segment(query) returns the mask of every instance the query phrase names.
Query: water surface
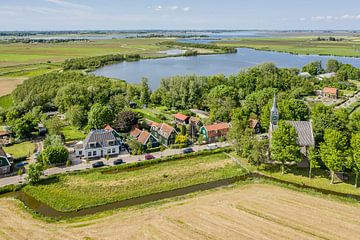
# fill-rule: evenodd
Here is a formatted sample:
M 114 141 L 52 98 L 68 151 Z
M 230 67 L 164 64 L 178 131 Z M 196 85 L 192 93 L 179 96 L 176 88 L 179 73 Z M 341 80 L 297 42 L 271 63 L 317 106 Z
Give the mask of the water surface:
M 173 57 L 157 59 L 150 59 L 133 62 L 125 62 L 107 66 L 99 69 L 94 72 L 95 75 L 121 79 L 131 83 L 139 83 L 143 77 L 149 78 L 149 83 L 152 89 L 159 87 L 161 79 L 177 75 L 186 75 L 193 74 L 206 76 L 218 74 L 228 75 L 237 73 L 241 70 L 267 62 L 273 62 L 279 67 L 293 67 L 300 68 L 304 65 L 312 61 L 321 61 L 325 65 L 328 59 L 336 59 L 344 63 L 348 63 L 360 68 L 360 58 L 343 57 L 308 55 L 297 55 L 286 53 L 256 50 L 245 48 L 239 48 L 236 54 L 203 55 L 187 57 Z

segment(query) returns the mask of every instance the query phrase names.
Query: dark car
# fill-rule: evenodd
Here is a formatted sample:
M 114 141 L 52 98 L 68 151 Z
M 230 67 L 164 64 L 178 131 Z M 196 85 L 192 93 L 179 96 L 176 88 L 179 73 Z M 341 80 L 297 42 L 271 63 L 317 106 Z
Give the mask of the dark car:
M 105 164 L 101 161 L 94 163 L 92 165 L 93 168 L 97 168 L 105 166 Z
M 121 159 L 118 159 L 114 161 L 113 164 L 115 165 L 119 165 L 124 163 L 125 162 Z
M 146 160 L 156 159 L 155 158 L 154 156 L 150 154 L 146 154 L 145 157 Z
M 195 151 L 191 148 L 187 148 L 183 150 L 183 153 L 186 154 L 194 152 Z

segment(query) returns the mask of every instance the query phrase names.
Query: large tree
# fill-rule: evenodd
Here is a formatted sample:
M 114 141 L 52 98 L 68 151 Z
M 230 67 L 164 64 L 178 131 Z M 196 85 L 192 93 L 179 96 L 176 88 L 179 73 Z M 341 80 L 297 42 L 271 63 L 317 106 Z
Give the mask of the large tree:
M 68 160 L 69 154 L 68 150 L 63 146 L 55 145 L 51 145 L 53 146 L 49 146 L 43 151 L 42 151 L 40 157 L 39 155 L 39 160 L 41 160 L 45 165 L 61 163 L 65 163 Z
M 326 70 L 328 73 L 333 72 L 337 72 L 341 66 L 342 65 L 341 62 L 340 62 L 335 59 L 329 59 L 327 62 L 326 66 Z
M 99 129 L 103 128 L 105 124 L 107 124 L 112 123 L 113 119 L 113 114 L 111 110 L 108 106 L 106 106 L 96 103 L 91 108 L 88 115 L 88 124 L 91 129 Z
M 141 83 L 140 100 L 141 103 L 145 105 L 147 105 L 150 101 L 151 92 L 149 87 L 148 80 L 147 78 L 142 78 Z
M 340 131 L 335 130 L 331 129 L 325 129 L 324 142 L 320 144 L 320 153 L 321 159 L 326 166 L 328 167 L 331 172 L 331 184 L 335 183 L 334 182 L 334 178 L 335 172 L 343 171 L 346 166 L 348 166 L 347 160 L 347 156 L 346 156 L 348 148 L 348 144 L 346 136 Z
M 353 134 L 351 140 L 352 156 L 351 160 L 353 161 L 351 163 L 352 169 L 356 175 L 355 182 L 355 187 L 359 186 L 358 185 L 358 177 L 360 173 L 360 133 L 355 133 L 357 134 Z
M 138 123 L 138 119 L 137 114 L 131 111 L 122 111 L 116 116 L 113 127 L 120 132 L 129 132 L 133 126 L 134 126 Z
M 79 105 L 74 105 L 70 107 L 66 113 L 66 118 L 70 123 L 72 125 L 78 128 L 80 128 L 86 123 L 87 117 L 87 113 L 84 107 Z
M 323 70 L 321 61 L 314 61 L 316 62 L 311 62 L 307 64 L 304 66 L 303 66 L 302 70 L 303 72 L 307 72 L 311 74 L 312 75 L 316 75 L 320 74 L 324 72 L 324 68 Z
M 281 163 L 281 171 L 283 175 L 285 171 L 285 164 L 292 162 L 298 162 L 301 160 L 300 155 L 300 148 L 297 143 L 297 134 L 295 128 L 289 124 L 283 121 L 280 121 L 276 130 L 272 134 L 271 142 L 270 146 L 272 159 Z

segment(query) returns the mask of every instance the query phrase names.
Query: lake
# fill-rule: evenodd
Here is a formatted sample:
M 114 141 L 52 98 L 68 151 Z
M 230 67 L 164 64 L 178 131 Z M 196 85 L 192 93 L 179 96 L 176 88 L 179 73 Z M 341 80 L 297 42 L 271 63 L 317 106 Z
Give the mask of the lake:
M 221 74 L 228 75 L 237 73 L 241 70 L 267 62 L 273 62 L 279 67 L 293 67 L 300 68 L 304 65 L 312 61 L 322 61 L 325 66 L 328 59 L 336 59 L 344 63 L 348 63 L 360 68 L 360 58 L 307 55 L 295 55 L 287 53 L 283 53 L 267 51 L 262 51 L 245 48 L 239 48 L 237 54 L 227 54 L 205 55 L 186 57 L 172 57 L 156 59 L 150 59 L 133 62 L 126 62 L 105 66 L 93 72 L 96 75 L 125 80 L 130 83 L 140 83 L 141 78 L 145 77 L 149 79 L 150 88 L 155 89 L 160 86 L 161 79 L 177 75 L 186 75 L 193 74 L 206 76 L 210 75 Z

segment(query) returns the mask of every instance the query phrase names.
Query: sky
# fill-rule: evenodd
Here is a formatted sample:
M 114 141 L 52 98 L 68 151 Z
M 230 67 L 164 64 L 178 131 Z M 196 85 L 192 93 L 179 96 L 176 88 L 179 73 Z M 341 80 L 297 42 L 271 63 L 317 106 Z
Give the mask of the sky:
M 116 0 L 0 0 L 0 31 L 31 30 L 102 30 L 157 29 L 255 29 L 282 30 L 295 29 L 304 30 L 334 30 L 338 29 L 351 30 L 360 30 L 360 0 Z

